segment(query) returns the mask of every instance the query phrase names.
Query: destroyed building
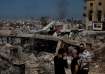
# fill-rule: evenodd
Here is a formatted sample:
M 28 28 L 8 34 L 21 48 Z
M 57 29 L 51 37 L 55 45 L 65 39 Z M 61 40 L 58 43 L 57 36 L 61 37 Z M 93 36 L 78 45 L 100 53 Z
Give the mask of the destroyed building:
M 95 24 L 96 26 L 95 25 L 96 28 L 101 28 L 102 31 L 103 29 L 105 30 L 104 28 L 105 26 L 105 24 L 103 22 L 105 21 L 105 0 L 84 0 L 84 15 L 83 13 L 85 23 L 87 27 L 85 27 L 89 30 L 90 28 L 90 30 L 94 30 L 94 28 L 94 24 L 92 23 L 103 23 L 103 26 L 102 24 Z M 93 27 L 93 28 L 92 29 L 92 27 Z M 97 29 L 97 30 L 98 30 L 99 29 Z
M 56 22 L 51 23 L 46 26 L 43 28 L 44 30 L 41 29 L 41 30 L 46 32 L 46 34 L 41 34 L 40 31 L 32 33 L 28 32 L 26 32 L 28 28 L 26 28 L 26 31 L 19 33 L 21 32 L 16 32 L 19 31 L 22 27 L 22 31 L 23 29 L 24 31 L 23 24 L 16 24 L 16 26 L 19 26 L 19 30 L 18 27 L 13 27 L 10 29 L 8 28 L 11 28 L 11 26 L 7 27 L 7 25 L 3 27 L 4 26 L 1 26 L 0 33 L 0 61 L 2 62 L 0 65 L 0 70 L 1 74 L 54 74 L 54 65 L 53 58 L 54 56 L 57 52 L 60 47 L 61 46 L 65 48 L 66 48 L 70 47 L 68 46 L 79 47 L 78 45 L 82 42 L 91 42 L 96 50 L 97 49 L 99 50 L 93 51 L 97 54 L 101 53 L 103 52 L 99 52 L 101 47 L 105 46 L 103 45 L 105 42 L 105 34 L 104 32 L 96 31 L 90 31 L 80 30 L 76 27 L 79 27 L 75 25 L 74 28 L 72 27 L 73 30 L 72 31 L 76 34 L 70 37 L 65 37 L 63 33 L 62 36 L 58 36 L 48 35 L 47 33 L 52 24 L 53 24 Z M 60 22 L 60 20 L 58 23 L 57 21 L 55 26 L 58 30 L 62 30 L 61 32 L 67 33 L 66 32 L 67 30 L 71 30 L 71 23 Z M 102 55 L 97 55 L 99 59 L 101 57 L 104 61 L 104 57 L 102 57 Z M 24 23 L 24 27 L 26 27 L 29 25 L 25 24 Z M 98 66 L 100 66 L 99 63 L 98 64 L 97 62 Z M 104 51 L 103 48 L 102 49 L 102 51 Z M 71 33 L 71 31 L 68 32 Z M 100 53 L 97 53 L 98 52 Z

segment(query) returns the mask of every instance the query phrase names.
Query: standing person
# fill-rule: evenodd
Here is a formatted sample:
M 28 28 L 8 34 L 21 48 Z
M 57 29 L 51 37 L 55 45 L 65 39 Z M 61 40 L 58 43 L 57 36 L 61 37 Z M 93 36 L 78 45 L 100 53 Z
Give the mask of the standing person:
M 54 57 L 54 62 L 55 74 L 66 74 L 65 69 L 66 68 L 68 67 L 66 55 L 66 53 L 63 48 L 62 48 L 58 50 L 58 54 Z
M 71 63 L 71 67 L 70 65 L 71 69 L 71 74 L 78 74 L 79 67 L 78 62 L 79 56 L 78 58 L 78 53 L 77 49 L 73 48 L 74 47 L 69 47 L 69 55 L 70 53 L 72 58 Z
M 79 74 L 88 74 L 89 70 L 89 65 L 91 61 L 91 56 L 90 52 L 86 49 L 84 44 L 82 43 L 81 42 L 80 47 L 79 59 L 78 64 L 79 62 Z

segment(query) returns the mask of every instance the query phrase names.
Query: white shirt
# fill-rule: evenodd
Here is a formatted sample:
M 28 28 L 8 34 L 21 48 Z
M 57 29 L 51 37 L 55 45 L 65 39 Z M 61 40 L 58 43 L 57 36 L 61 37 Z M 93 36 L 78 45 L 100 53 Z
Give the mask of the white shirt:
M 79 54 L 80 60 L 79 58 L 78 62 L 81 66 L 82 67 L 88 64 L 88 62 L 92 61 L 92 56 L 94 55 L 90 52 L 86 50 L 83 51 L 83 52 Z

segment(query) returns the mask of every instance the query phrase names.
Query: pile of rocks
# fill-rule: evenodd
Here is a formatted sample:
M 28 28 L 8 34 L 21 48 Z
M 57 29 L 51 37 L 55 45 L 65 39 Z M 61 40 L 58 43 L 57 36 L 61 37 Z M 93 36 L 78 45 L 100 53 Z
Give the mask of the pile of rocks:
M 41 52 L 37 54 L 37 57 L 36 54 L 31 53 L 29 54 L 24 54 L 24 58 L 23 59 L 25 66 L 25 74 L 54 74 L 54 68 L 53 57 L 54 55 L 50 53 L 45 52 Z
M 43 51 L 39 53 L 35 54 L 37 53 L 30 52 L 26 52 L 22 51 L 24 49 L 20 48 L 22 49 L 18 48 L 20 49 L 16 48 L 18 49 L 12 49 L 9 47 L 13 47 L 11 45 L 5 46 L 5 45 L 1 48 L 0 49 L 0 74 L 21 74 L 21 71 L 25 73 L 22 74 L 54 74 L 54 65 L 53 60 L 54 54 L 46 52 L 43 52 Z M 22 65 L 24 65 L 24 69 L 22 69 Z M 17 70 L 18 69 L 20 70 Z
M 54 54 L 43 52 L 42 52 L 38 54 L 38 58 L 40 63 L 40 68 L 41 74 L 54 74 L 54 64 L 53 60 Z
M 104 58 L 105 54 L 105 43 L 104 43 L 100 41 L 97 42 L 93 44 L 94 50 L 93 51 L 95 55 L 94 59 L 93 57 L 94 62 L 95 63 L 91 64 L 91 70 L 90 68 L 91 72 L 94 72 L 91 74 L 95 73 L 98 74 L 96 73 L 101 74 L 101 73 L 104 74 L 105 72 L 105 56 Z

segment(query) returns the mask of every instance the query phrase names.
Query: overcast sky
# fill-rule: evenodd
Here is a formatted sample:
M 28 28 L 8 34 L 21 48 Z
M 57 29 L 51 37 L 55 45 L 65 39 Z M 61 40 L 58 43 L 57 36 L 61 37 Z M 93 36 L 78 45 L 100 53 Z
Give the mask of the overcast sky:
M 0 16 L 16 17 L 19 16 L 26 16 L 31 17 L 31 16 L 35 17 L 46 16 L 53 16 L 55 17 L 59 15 L 59 11 L 61 7 L 61 10 L 63 6 L 62 5 L 61 0 L 0 0 Z M 65 0 L 64 5 L 63 3 L 64 7 L 66 16 L 69 17 L 80 18 L 82 17 L 83 9 L 83 0 Z

